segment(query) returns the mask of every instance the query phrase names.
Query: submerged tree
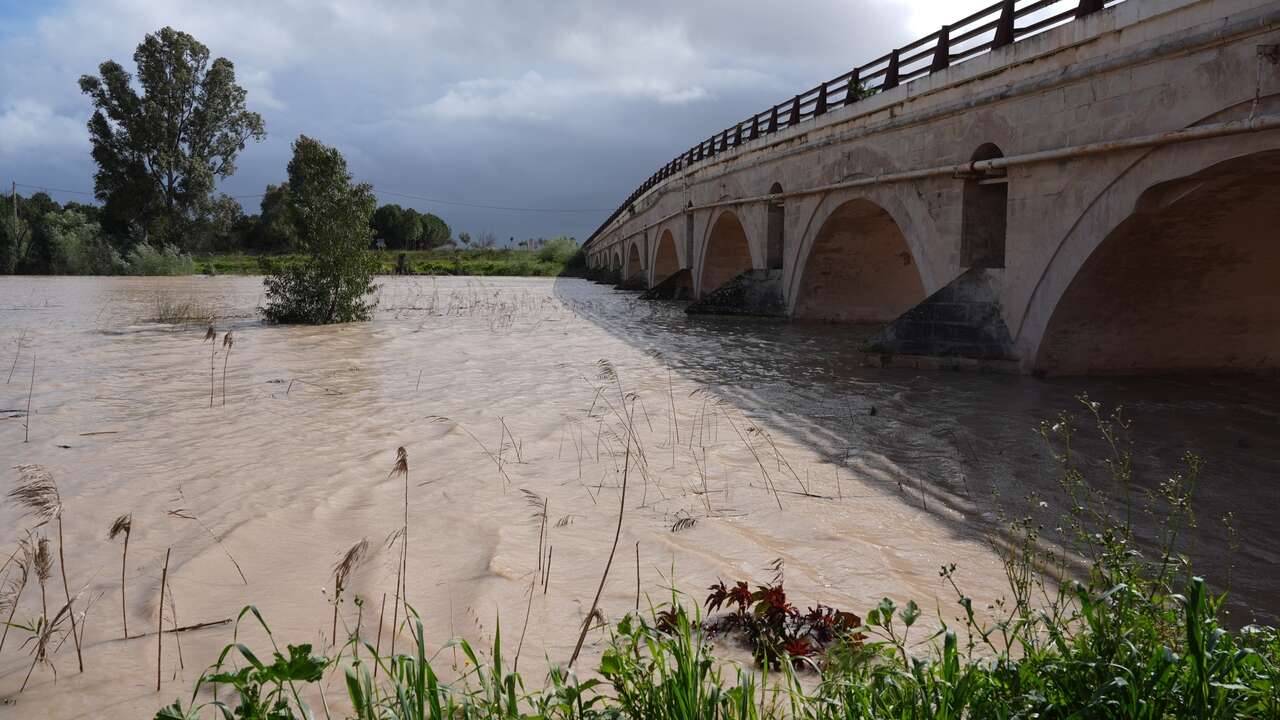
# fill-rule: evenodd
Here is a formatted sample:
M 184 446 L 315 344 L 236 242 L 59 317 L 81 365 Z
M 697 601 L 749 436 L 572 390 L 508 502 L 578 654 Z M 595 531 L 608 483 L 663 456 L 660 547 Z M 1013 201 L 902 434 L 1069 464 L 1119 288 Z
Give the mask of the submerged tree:
M 282 262 L 265 260 L 267 304 L 262 310 L 269 322 L 324 324 L 369 319 L 374 304 L 367 296 L 375 289 L 371 281 L 379 264 L 369 248 L 372 240 L 371 219 L 376 202 L 369 184 L 353 184 L 344 159 L 339 151 L 306 136 L 300 136 L 293 146 L 293 156 L 288 165 L 288 219 L 293 228 L 296 247 L 303 257 Z
M 167 241 L 175 240 L 191 219 L 204 213 L 216 178 L 224 178 L 234 173 L 236 157 L 249 139 L 261 140 L 266 134 L 261 116 L 245 108 L 246 91 L 236 83 L 234 65 L 225 58 L 210 59 L 209 49 L 189 34 L 167 27 L 146 36 L 135 52 L 136 78 L 114 60 L 101 63 L 98 76 L 86 75 L 79 79 L 80 90 L 91 98 L 96 109 L 88 125 L 97 169 L 94 192 L 104 204 L 104 226 L 115 232 L 141 227 L 143 237 L 154 234 Z

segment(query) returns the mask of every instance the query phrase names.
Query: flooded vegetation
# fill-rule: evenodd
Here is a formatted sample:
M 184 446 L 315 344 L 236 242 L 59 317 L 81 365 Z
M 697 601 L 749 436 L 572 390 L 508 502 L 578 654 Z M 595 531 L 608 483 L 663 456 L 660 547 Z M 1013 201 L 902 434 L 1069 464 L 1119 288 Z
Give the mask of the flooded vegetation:
M 348 701 L 343 673 L 355 652 L 430 661 L 445 680 L 467 673 L 468 653 L 449 638 L 492 650 L 496 643 L 532 692 L 548 668 L 567 664 L 580 637 L 579 680 L 662 624 L 697 640 L 688 652 L 712 652 L 693 612 L 713 584 L 784 585 L 788 604 L 889 622 L 882 599 L 919 608 L 907 652 L 927 656 L 925 639 L 945 623 L 966 635 L 953 579 L 984 628 L 1018 607 L 1007 573 L 1017 527 L 1032 528 L 1069 574 L 1042 573 L 1047 598 L 1059 597 L 1061 577 L 1090 577 L 1073 542 L 1071 487 L 1121 509 L 1126 487 L 1135 498 L 1131 542 L 1157 561 L 1168 542 L 1170 477 L 1194 479 L 1194 515 L 1180 519 L 1175 544 L 1207 578 L 1209 594 L 1231 591 L 1216 620 L 1229 629 L 1276 621 L 1280 584 L 1273 575 L 1280 391 L 1273 378 L 1056 380 L 859 367 L 859 331 L 823 325 L 685 316 L 678 305 L 652 303 L 581 280 L 380 278 L 373 322 L 319 326 L 264 326 L 260 278 L 9 278 L 0 287 L 0 345 L 7 361 L 0 413 L 6 489 L 55 487 L 0 503 L 11 626 L 0 656 L 0 713 L 24 717 L 147 716 L 190 691 L 232 636 L 269 659 L 266 624 L 236 616 L 251 603 L 280 643 L 310 644 L 314 656 L 347 657 L 304 692 L 308 703 Z M 1085 392 L 1106 413 L 1124 405 L 1133 474 L 1119 484 L 1109 443 L 1076 397 Z M 714 653 L 763 686 L 751 643 L 728 631 L 714 636 Z M 1078 416 L 1072 456 L 1080 484 L 1065 486 L 1059 435 L 1050 432 L 1063 411 Z M 687 611 L 615 626 L 628 613 L 671 602 L 674 588 Z M 657 669 L 626 666 L 610 679 L 609 696 Z M 374 684 L 410 672 L 387 659 Z M 1204 461 L 1192 475 L 1181 457 L 1189 449 Z M 996 653 L 1018 645 L 1017 637 L 991 641 Z M 1172 630 L 1147 624 L 1153 644 Z M 22 560 L 45 547 L 42 566 Z

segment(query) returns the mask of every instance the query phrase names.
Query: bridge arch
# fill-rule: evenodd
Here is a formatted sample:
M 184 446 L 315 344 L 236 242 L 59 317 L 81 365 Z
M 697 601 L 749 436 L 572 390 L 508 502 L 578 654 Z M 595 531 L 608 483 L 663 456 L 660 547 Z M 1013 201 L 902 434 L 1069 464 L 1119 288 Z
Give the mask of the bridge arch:
M 660 234 L 654 250 L 654 256 L 651 263 L 650 286 L 655 286 L 682 269 L 679 250 L 674 234 L 670 229 L 664 229 Z
M 801 248 L 793 278 L 790 302 L 792 317 L 803 319 L 858 323 L 884 323 L 892 320 L 926 298 L 925 283 L 915 255 L 900 225 L 884 207 L 863 196 L 839 202 L 823 219 L 822 223 Z
M 723 210 L 713 216 L 703 245 L 698 275 L 697 294 L 702 297 L 718 289 L 731 279 L 754 268 L 749 240 L 743 223 L 738 214 L 730 210 Z
M 1073 263 L 1074 272 L 1054 303 L 1034 356 L 1034 371 L 1047 374 L 1136 374 L 1209 370 L 1235 372 L 1280 369 L 1280 245 L 1274 241 L 1275 228 L 1280 227 L 1280 148 L 1274 148 L 1222 160 L 1191 174 L 1154 183 L 1141 192 L 1128 213 L 1095 241 L 1086 256 Z
M 611 269 L 617 272 L 621 272 L 623 265 L 622 255 L 619 249 L 615 248 L 612 253 L 612 258 Z
M 640 248 L 640 240 L 637 239 L 626 243 L 625 257 L 623 271 L 623 279 L 628 282 L 639 281 L 643 282 L 644 265 L 643 254 Z

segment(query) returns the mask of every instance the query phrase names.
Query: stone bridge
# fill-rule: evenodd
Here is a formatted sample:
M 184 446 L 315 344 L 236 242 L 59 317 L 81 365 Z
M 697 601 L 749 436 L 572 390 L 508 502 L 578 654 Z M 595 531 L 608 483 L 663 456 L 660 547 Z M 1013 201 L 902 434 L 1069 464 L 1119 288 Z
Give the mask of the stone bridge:
M 867 350 L 873 360 L 923 365 L 923 358 L 1047 374 L 1261 371 L 1280 369 L 1280 3 L 1276 0 L 1007 0 L 721 131 L 677 157 L 648 179 L 587 242 L 590 266 L 654 297 L 694 300 L 689 311 L 774 315 L 806 320 L 880 325 Z

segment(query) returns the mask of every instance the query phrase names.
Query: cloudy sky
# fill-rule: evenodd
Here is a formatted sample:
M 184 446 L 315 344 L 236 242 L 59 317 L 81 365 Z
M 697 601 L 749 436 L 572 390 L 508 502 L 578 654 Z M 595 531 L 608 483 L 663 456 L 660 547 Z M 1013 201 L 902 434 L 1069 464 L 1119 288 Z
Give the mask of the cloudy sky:
M 481 0 L 0 0 L 0 180 L 70 190 L 92 190 L 92 168 L 85 125 L 91 110 L 75 81 L 109 57 L 132 69 L 132 52 L 144 35 L 168 24 L 185 31 L 234 62 L 250 108 L 265 116 L 268 138 L 241 153 L 238 172 L 220 187 L 229 194 L 250 196 L 283 177 L 291 140 L 304 133 L 341 148 L 357 178 L 374 184 L 382 199 L 438 213 L 458 231 L 491 231 L 504 239 L 570 234 L 583 240 L 643 177 L 698 140 L 752 113 L 990 3 L 980 0 Z M 390 193 L 475 204 L 590 212 L 507 212 L 408 199 Z M 86 198 L 53 191 L 58 200 Z M 256 211 L 257 199 L 245 197 L 247 210 Z

